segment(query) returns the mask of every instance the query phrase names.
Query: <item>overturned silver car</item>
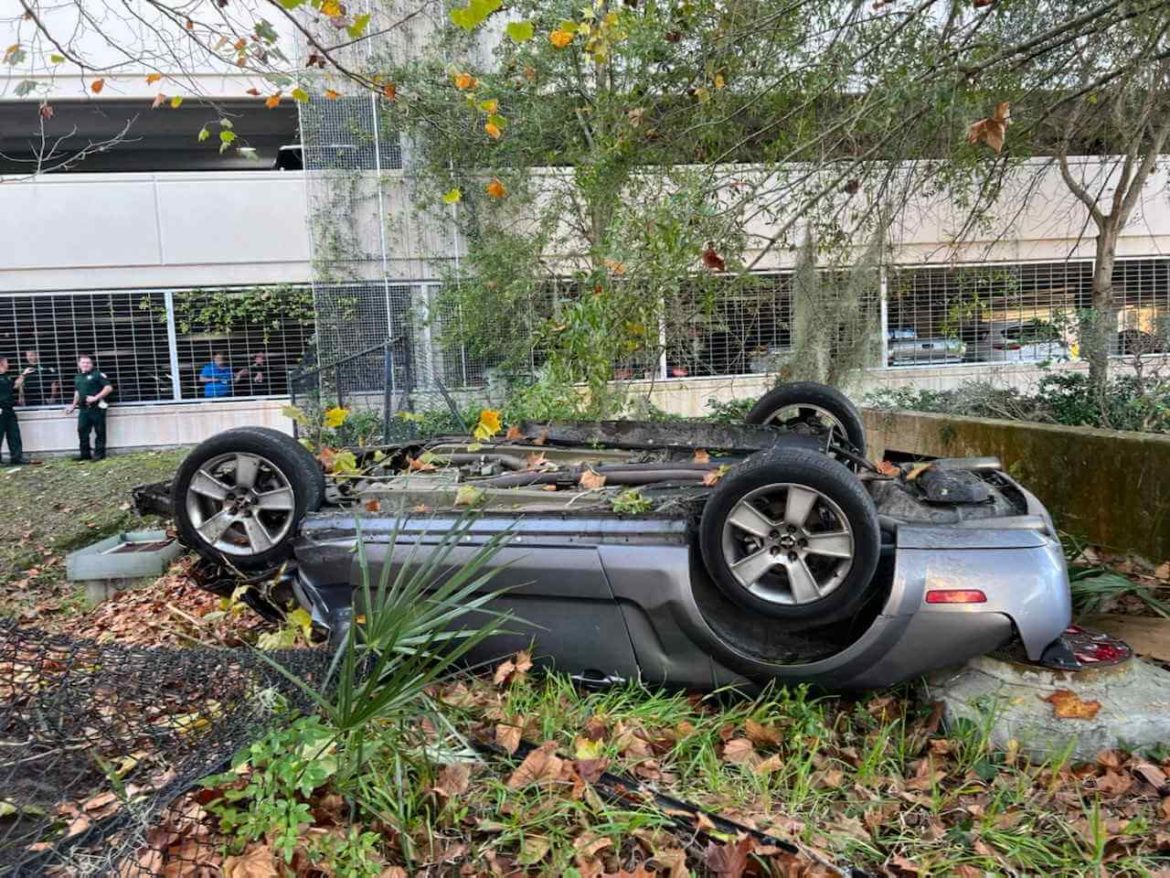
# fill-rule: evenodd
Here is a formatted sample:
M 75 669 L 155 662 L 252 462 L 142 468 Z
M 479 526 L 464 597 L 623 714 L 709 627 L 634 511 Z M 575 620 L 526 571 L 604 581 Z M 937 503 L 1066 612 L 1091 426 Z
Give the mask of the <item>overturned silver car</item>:
M 997 649 L 1013 647 L 1029 660 L 1060 664 L 1070 658 L 1059 638 L 1071 619 L 1068 579 L 1059 541 L 1042 503 L 987 458 L 876 466 L 867 460 L 862 420 L 846 398 L 830 387 L 801 383 L 779 386 L 760 399 L 741 426 L 694 422 L 523 423 L 503 438 L 474 443 L 459 435 L 356 450 L 358 472 L 328 480 L 316 458 L 290 436 L 262 428 L 229 429 L 191 451 L 168 490 L 181 541 L 211 561 L 250 571 L 279 570 L 298 601 L 327 630 L 346 625 L 360 571 L 353 548 L 359 535 L 375 576 L 384 564 L 401 565 L 413 545 L 425 550 L 472 508 L 476 514 L 455 554 L 469 556 L 494 535 L 507 533 L 507 545 L 494 557 L 496 605 L 526 623 L 485 641 L 472 658 L 487 659 L 534 643 L 537 659 L 592 683 L 623 679 L 706 689 L 775 679 L 849 688 L 887 685 Z

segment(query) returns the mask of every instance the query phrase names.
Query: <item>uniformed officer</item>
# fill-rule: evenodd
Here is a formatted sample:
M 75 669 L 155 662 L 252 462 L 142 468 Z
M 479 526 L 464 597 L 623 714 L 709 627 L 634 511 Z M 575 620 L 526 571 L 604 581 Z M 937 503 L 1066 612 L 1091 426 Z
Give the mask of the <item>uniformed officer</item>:
M 59 377 L 56 369 L 41 362 L 39 352 L 34 349 L 25 350 L 25 367 L 22 371 L 25 378 L 20 397 L 20 404 L 27 406 L 40 406 L 57 402 L 60 391 Z
M 79 409 L 78 428 L 80 454 L 76 460 L 104 460 L 106 448 L 106 399 L 114 389 L 106 375 L 95 368 L 93 358 L 87 354 L 78 358 L 78 373 L 74 378 L 75 390 L 72 402 L 66 409 L 67 415 Z M 90 448 L 90 435 L 92 431 L 95 438 L 92 455 Z
M 0 355 L 0 443 L 7 441 L 11 465 L 19 465 L 23 463 L 23 453 L 21 437 L 15 406 L 17 401 L 17 396 L 26 377 L 22 374 L 14 378 L 8 373 L 9 363 L 8 358 Z

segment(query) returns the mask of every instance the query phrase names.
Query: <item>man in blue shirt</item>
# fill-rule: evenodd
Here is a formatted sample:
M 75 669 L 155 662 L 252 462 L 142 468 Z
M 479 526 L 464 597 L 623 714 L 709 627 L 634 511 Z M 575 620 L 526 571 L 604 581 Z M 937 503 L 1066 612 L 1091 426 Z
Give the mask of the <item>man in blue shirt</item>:
M 204 396 L 208 398 L 218 398 L 232 395 L 233 371 L 226 363 L 226 358 L 222 352 L 213 353 L 212 361 L 203 367 L 199 376 L 200 383 L 204 385 Z

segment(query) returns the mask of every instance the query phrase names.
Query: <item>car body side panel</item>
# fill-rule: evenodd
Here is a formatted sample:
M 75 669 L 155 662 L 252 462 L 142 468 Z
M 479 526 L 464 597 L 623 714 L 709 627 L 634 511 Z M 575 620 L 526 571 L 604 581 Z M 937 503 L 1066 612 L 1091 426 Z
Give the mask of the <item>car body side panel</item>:
M 815 651 L 780 660 L 773 651 L 745 649 L 741 629 L 768 632 L 767 622 L 729 603 L 710 582 L 681 521 L 602 520 L 531 517 L 478 521 L 448 558 L 453 565 L 466 562 L 493 533 L 509 530 L 511 541 L 492 561 L 498 572 L 487 588 L 504 591 L 491 608 L 512 614 L 509 633 L 488 640 L 471 658 L 488 662 L 535 641 L 537 657 L 567 673 L 606 678 L 642 678 L 646 683 L 708 688 L 739 680 L 805 682 L 836 688 L 884 686 L 979 655 L 1006 643 L 1015 629 L 1033 660 L 1066 628 L 1071 614 L 1067 577 L 1058 542 L 1037 529 L 902 526 L 899 531 L 885 600 L 856 632 Z M 361 570 L 353 551 L 357 533 L 354 517 L 328 514 L 308 518 L 296 547 L 302 585 L 339 590 L 361 582 Z M 374 582 L 387 560 L 395 570 L 407 559 L 412 544 L 434 545 L 454 521 L 431 519 L 405 525 L 390 515 L 362 519 L 360 531 Z M 988 601 L 976 604 L 926 604 L 927 589 L 980 588 Z
M 492 612 L 509 614 L 502 632 L 484 641 L 468 656 L 471 662 L 491 662 L 536 643 L 536 658 L 567 673 L 606 677 L 637 678 L 638 667 L 626 627 L 606 578 L 595 545 L 571 543 L 554 538 L 543 544 L 530 546 L 515 542 L 500 549 L 490 563 L 495 572 L 484 589 L 500 594 L 490 604 Z M 391 547 L 390 534 L 395 531 L 388 519 L 370 518 L 362 522 L 362 536 L 370 583 L 376 585 L 387 562 L 394 577 L 418 545 L 417 561 L 427 547 L 438 544 L 445 522 L 429 522 L 434 527 L 398 530 Z M 321 558 L 330 566 L 327 572 L 314 567 L 310 559 L 307 574 L 319 580 L 339 577 L 356 586 L 362 582 L 361 563 L 353 550 L 354 538 L 343 533 L 318 530 L 326 539 L 316 539 L 311 527 L 304 532 L 297 546 L 298 558 Z M 445 567 L 458 567 L 468 562 L 492 534 L 487 528 L 450 549 Z M 464 618 L 468 626 L 476 625 L 476 613 Z M 345 552 L 343 563 L 337 552 Z

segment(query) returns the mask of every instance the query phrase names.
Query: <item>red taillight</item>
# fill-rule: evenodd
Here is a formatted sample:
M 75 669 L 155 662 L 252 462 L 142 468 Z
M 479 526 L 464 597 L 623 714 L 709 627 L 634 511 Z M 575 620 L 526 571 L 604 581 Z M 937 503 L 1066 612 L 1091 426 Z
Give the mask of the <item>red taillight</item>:
M 1012 343 L 1000 344 L 993 344 L 993 348 L 997 350 L 1002 350 L 1015 351 L 1021 349 L 1021 344 L 1013 342 Z
M 983 591 L 975 589 L 948 589 L 946 590 L 930 590 L 926 592 L 925 601 L 929 604 L 960 604 L 983 603 L 987 602 L 987 597 Z

